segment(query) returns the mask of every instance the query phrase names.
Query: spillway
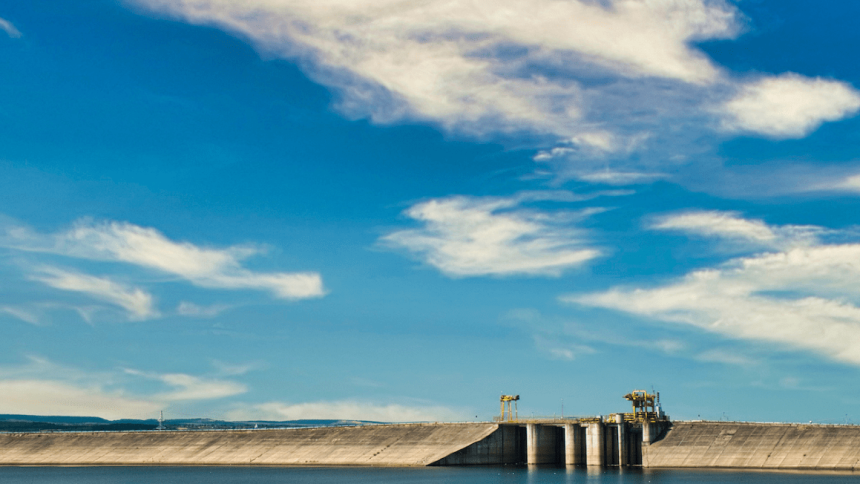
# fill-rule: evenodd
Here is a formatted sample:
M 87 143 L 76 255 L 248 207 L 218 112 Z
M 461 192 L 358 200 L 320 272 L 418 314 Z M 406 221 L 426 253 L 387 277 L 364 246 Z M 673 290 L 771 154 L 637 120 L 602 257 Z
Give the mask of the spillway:
M 736 422 L 674 422 L 663 439 L 643 448 L 642 467 L 687 468 L 729 468 L 750 469 L 851 471 L 860 470 L 860 427 L 853 426 L 797 424 L 740 423 Z
M 0 465 L 286 465 L 423 466 L 432 464 L 488 437 L 498 429 L 498 424 L 416 424 L 290 429 L 196 431 L 84 432 L 24 433 L 0 434 Z

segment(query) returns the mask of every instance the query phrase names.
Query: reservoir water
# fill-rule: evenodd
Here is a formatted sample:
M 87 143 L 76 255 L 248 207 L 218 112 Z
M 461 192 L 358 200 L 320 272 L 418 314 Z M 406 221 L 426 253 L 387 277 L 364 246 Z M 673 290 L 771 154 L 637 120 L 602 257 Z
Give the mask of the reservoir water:
M 165 484 L 339 484 L 343 483 L 372 484 L 557 484 L 682 484 L 693 483 L 714 484 L 745 483 L 768 484 L 825 484 L 860 483 L 860 474 L 795 473 L 697 470 L 632 470 L 541 467 L 536 468 L 514 467 L 478 467 L 384 468 L 312 468 L 210 467 L 0 467 L 0 484 L 40 484 L 49 483 L 82 484 L 152 483 Z

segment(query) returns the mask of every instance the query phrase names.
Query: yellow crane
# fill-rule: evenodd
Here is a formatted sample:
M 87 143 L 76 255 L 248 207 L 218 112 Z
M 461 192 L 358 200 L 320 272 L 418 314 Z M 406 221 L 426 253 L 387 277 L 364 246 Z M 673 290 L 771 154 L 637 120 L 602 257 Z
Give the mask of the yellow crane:
M 624 398 L 631 401 L 633 409 L 633 421 L 637 422 L 656 417 L 657 415 L 655 406 L 658 398 L 658 394 L 649 394 L 644 390 L 636 390 L 624 396 Z
M 516 402 L 520 399 L 520 395 L 501 395 L 500 400 L 501 411 L 501 415 L 500 420 L 505 422 L 505 407 L 507 403 L 507 421 L 512 422 L 518 420 L 518 415 L 517 406 Z M 511 405 L 513 401 L 513 410 L 512 412 Z

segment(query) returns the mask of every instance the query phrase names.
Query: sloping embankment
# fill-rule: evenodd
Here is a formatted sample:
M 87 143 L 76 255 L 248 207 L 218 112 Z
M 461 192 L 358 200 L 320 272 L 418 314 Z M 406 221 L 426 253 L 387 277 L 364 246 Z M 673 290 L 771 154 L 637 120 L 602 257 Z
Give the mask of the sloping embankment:
M 404 424 L 326 428 L 231 431 L 176 431 L 10 434 L 0 434 L 0 465 L 347 465 L 370 466 L 422 466 L 431 464 L 491 435 L 499 427 L 494 424 Z
M 860 427 L 795 424 L 782 424 L 715 422 L 675 422 L 663 440 L 643 448 L 643 467 L 726 468 L 801 470 L 830 470 L 849 471 L 860 470 Z

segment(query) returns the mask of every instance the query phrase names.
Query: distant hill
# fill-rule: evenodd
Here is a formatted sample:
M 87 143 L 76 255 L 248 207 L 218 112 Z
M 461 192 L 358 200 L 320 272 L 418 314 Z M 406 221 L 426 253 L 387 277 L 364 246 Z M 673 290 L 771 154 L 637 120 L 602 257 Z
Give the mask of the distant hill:
M 15 415 L 11 414 L 0 414 L 0 432 L 80 431 L 116 431 L 155 430 L 159 422 L 155 419 L 138 420 L 132 419 L 107 420 L 97 417 Z M 260 421 L 244 421 L 238 422 L 199 418 L 195 419 L 172 419 L 163 421 L 166 429 L 235 429 L 301 427 L 339 426 L 372 424 L 381 422 L 325 419 L 321 420 Z
M 22 415 L 0 414 L 0 421 L 11 421 L 36 422 L 66 424 L 102 424 L 111 423 L 111 421 L 102 418 L 96 417 L 59 416 L 44 416 Z

